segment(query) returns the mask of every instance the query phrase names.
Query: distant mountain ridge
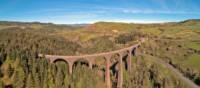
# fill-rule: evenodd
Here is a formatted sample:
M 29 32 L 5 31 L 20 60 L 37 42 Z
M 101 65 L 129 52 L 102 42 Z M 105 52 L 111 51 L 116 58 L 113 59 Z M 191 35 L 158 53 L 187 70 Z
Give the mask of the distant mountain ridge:
M 0 25 L 20 25 L 18 24 L 23 25 L 28 25 L 32 24 L 39 25 L 52 25 L 56 26 L 54 25 L 61 26 L 65 26 L 78 27 L 82 27 L 87 26 L 92 24 L 87 23 L 79 24 L 59 24 L 49 23 L 35 22 L 27 22 L 13 21 L 0 21 Z M 174 24 L 172 23 L 187 24 L 200 23 L 200 19 L 189 19 L 187 20 L 186 20 L 178 22 L 165 22 L 167 23 L 171 23 Z M 100 21 L 93 24 L 102 24 L 109 23 L 113 24 L 117 23 L 124 24 L 143 24 L 141 23 L 131 23 L 117 22 L 108 22 Z M 149 23 L 152 24 L 160 24 L 158 23 Z M 162 22 L 161 24 L 163 24 Z

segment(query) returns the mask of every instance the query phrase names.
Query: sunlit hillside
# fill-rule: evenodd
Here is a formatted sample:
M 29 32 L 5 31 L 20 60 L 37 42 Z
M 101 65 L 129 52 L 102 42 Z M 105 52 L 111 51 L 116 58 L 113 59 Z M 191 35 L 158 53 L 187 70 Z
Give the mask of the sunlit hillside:
M 50 64 L 45 58 L 38 57 L 38 54 L 67 55 L 81 55 L 92 54 L 111 51 L 125 48 L 137 43 L 141 37 L 147 39 L 137 51 L 137 56 L 132 56 L 132 72 L 123 71 L 124 80 L 123 88 L 190 88 L 190 85 L 180 78 L 170 69 L 158 61 L 161 60 L 169 64 L 182 73 L 184 77 L 188 78 L 197 85 L 200 85 L 200 20 L 187 20 L 182 22 L 165 23 L 159 24 L 147 24 L 125 23 L 104 22 L 100 22 L 92 24 L 79 26 L 69 25 L 58 25 L 50 23 L 39 23 L 3 22 L 5 21 L 0 22 L 0 88 L 105 88 L 104 77 L 103 73 L 105 68 L 103 59 L 96 62 L 98 66 L 93 69 L 89 69 L 87 65 L 84 61 L 78 61 L 74 68 L 75 69 L 72 75 L 67 72 L 68 66 L 64 61 L 59 61 L 54 64 Z M 111 84 L 113 88 L 116 88 L 117 82 L 116 76 L 111 71 Z M 116 62 L 116 57 L 112 57 L 112 61 Z

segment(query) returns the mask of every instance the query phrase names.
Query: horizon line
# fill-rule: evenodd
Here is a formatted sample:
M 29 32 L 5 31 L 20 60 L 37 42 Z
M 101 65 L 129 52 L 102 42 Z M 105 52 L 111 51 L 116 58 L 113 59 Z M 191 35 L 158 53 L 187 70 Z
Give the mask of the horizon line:
M 87 22 L 78 22 L 74 23 L 76 22 L 68 23 L 59 22 L 47 21 L 36 21 L 32 20 L 34 21 L 29 21 L 15 20 L 0 20 L 0 21 L 4 22 L 2 21 L 9 22 L 14 22 L 29 23 L 42 23 L 46 24 L 44 23 L 48 24 L 46 23 L 61 25 L 66 25 L 81 24 L 93 24 L 101 22 L 106 22 L 121 23 L 125 23 L 132 24 L 130 23 L 137 24 L 162 24 L 167 23 L 180 22 L 188 20 L 194 20 L 192 19 L 186 19 L 184 20 L 177 20 L 171 21 L 173 20 L 169 21 L 171 20 L 167 21 L 161 20 L 153 20 L 155 21 L 151 20 L 120 20 L 122 21 L 118 20 L 109 20 L 111 21 L 107 20 L 102 20 Z

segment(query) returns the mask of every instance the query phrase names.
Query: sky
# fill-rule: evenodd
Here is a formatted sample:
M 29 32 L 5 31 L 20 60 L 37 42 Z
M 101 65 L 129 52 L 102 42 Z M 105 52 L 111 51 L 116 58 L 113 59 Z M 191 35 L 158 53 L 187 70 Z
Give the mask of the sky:
M 0 21 L 11 21 L 34 22 L 49 22 L 59 24 L 73 24 L 88 23 L 92 23 L 100 21 L 116 22 L 139 23 L 152 23 L 181 21 L 189 19 L 200 19 L 200 0 L 0 0 Z

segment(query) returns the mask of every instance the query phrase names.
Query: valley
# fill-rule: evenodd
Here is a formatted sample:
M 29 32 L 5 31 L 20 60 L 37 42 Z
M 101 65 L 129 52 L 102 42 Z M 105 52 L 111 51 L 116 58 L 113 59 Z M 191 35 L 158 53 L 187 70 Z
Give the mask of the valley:
M 95 63 L 92 67 L 93 69 L 89 68 L 87 61 L 81 60 L 76 61 L 73 67 L 73 74 L 69 74 L 69 64 L 62 60 L 57 61 L 53 64 L 44 57 L 38 57 L 39 54 L 67 56 L 77 56 L 90 55 L 98 53 L 109 52 L 119 50 L 137 44 L 141 38 L 145 38 L 145 42 L 141 44 L 137 50 L 136 55 L 131 56 L 131 72 L 126 70 L 126 61 L 123 59 L 123 81 L 122 88 L 194 88 L 194 86 L 200 86 L 200 32 L 200 20 L 188 20 L 180 22 L 149 24 L 124 23 L 110 22 L 98 22 L 93 24 L 81 25 L 61 25 L 49 23 L 29 22 L 14 22 L 0 21 L 0 88 L 106 88 L 105 77 L 104 73 L 106 68 L 105 65 L 106 61 L 101 57 L 96 57 Z M 118 55 L 112 55 L 109 61 L 112 63 L 110 67 L 110 88 L 116 88 L 118 81 L 119 64 Z

